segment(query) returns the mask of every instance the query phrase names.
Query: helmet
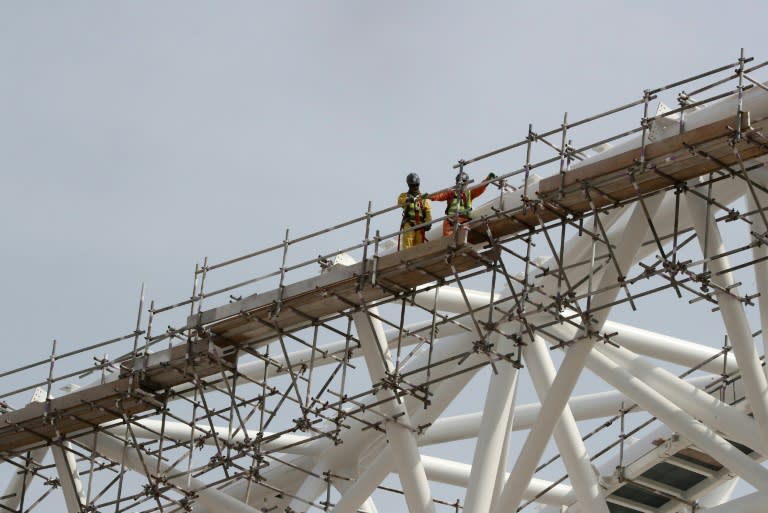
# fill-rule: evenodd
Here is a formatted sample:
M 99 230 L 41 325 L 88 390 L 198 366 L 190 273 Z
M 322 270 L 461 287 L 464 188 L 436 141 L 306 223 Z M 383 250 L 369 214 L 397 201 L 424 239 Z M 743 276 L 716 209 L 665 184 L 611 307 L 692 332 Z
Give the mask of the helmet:
M 466 183 L 469 181 L 469 177 L 467 173 L 463 171 L 460 171 L 456 176 L 456 183 L 458 184 L 462 183 Z
M 406 178 L 406 182 L 408 186 L 419 186 L 420 184 L 420 178 L 418 174 L 414 173 L 409 173 Z

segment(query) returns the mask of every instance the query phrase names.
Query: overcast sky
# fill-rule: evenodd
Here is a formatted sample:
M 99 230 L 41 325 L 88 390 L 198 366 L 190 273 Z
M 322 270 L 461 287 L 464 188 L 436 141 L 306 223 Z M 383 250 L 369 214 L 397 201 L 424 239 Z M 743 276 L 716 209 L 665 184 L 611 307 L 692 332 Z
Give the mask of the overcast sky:
M 371 200 L 375 211 L 393 203 L 409 171 L 421 173 L 426 190 L 449 185 L 455 162 L 522 139 L 530 122 L 543 129 L 558 125 L 567 110 L 574 120 L 640 97 L 641 91 L 736 60 L 740 49 L 764 61 L 767 5 L 763 2 L 574 2 L 340 1 L 320 2 L 0 1 L 0 309 L 6 342 L 24 348 L 13 355 L 24 362 L 48 354 L 52 339 L 71 349 L 132 330 L 142 281 L 149 298 L 165 304 L 190 295 L 194 265 L 207 255 L 215 262 L 280 242 L 288 228 L 298 236 L 363 213 Z
M 411 170 L 420 173 L 425 190 L 436 190 L 452 183 L 454 163 L 524 138 L 529 123 L 542 129 L 558 126 L 565 111 L 575 120 L 639 98 L 643 91 L 735 61 L 742 47 L 760 62 L 766 59 L 766 1 L 583 1 L 579 2 L 337 1 L 0 1 L 0 311 L 6 351 L 0 363 L 0 372 L 47 355 L 55 338 L 62 352 L 132 331 L 142 282 L 148 297 L 163 305 L 189 297 L 195 264 L 207 256 L 216 262 L 281 242 L 287 228 L 295 237 L 364 214 L 370 200 L 375 211 L 393 204 Z M 472 176 L 510 171 L 477 166 Z
M 759 61 L 766 60 L 765 39 L 768 3 L 640 2 L 361 2 L 32 1 L 0 3 L 0 309 L 6 344 L 15 348 L 0 364 L 0 371 L 47 356 L 54 338 L 62 352 L 127 333 L 134 328 L 140 288 L 145 282 L 147 299 L 164 305 L 190 296 L 194 266 L 206 256 L 217 262 L 281 242 L 288 228 L 295 237 L 364 214 L 370 200 L 375 211 L 393 204 L 408 172 L 418 171 L 427 191 L 451 184 L 454 163 L 524 138 L 529 123 L 542 130 L 559 125 L 566 111 L 575 120 L 639 98 L 643 91 L 735 61 L 742 47 Z M 490 170 L 480 165 L 469 170 L 475 179 Z

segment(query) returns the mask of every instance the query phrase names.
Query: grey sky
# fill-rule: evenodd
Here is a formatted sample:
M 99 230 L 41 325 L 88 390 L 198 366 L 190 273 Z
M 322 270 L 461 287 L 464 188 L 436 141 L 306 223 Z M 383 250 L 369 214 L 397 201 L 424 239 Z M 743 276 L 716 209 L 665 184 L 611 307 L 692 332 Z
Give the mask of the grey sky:
M 363 213 L 370 199 L 377 210 L 393 202 L 408 171 L 419 171 L 428 190 L 449 184 L 454 162 L 523 138 L 529 122 L 544 129 L 559 124 L 565 111 L 575 120 L 638 97 L 646 89 L 735 60 L 741 47 L 762 59 L 765 4 L 747 1 L 727 8 L 716 2 L 431 2 L 0 2 L 0 179 L 2 226 L 2 317 L 8 340 L 25 345 L 21 361 L 45 355 L 53 338 L 73 347 L 131 330 L 141 281 L 147 282 L 147 297 L 167 302 L 189 295 L 193 265 L 207 255 L 217 261 L 280 242 L 287 227 L 297 236 Z

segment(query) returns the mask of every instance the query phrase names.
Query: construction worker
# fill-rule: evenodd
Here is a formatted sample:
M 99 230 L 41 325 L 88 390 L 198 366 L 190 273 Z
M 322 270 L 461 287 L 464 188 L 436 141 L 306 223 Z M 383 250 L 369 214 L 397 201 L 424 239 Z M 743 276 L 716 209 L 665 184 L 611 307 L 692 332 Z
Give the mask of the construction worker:
M 486 189 L 488 185 L 488 181 L 496 178 L 495 173 L 489 173 L 485 181 L 479 185 L 470 189 L 466 187 L 470 177 L 462 170 L 456 175 L 456 186 L 450 189 L 429 195 L 430 199 L 436 201 L 445 201 L 448 203 L 444 214 L 449 217 L 443 221 L 443 236 L 451 236 L 454 232 L 455 222 L 462 223 L 469 221 L 472 208 L 472 200 L 482 194 Z
M 431 204 L 426 194 L 422 194 L 419 189 L 420 183 L 420 177 L 415 173 L 411 173 L 407 175 L 406 180 L 409 190 L 399 195 L 398 200 L 398 204 L 403 210 L 401 226 L 402 249 L 407 249 L 413 246 L 426 242 L 426 233 L 431 227 L 430 223 L 432 219 Z M 416 229 L 412 227 L 427 223 L 426 225 Z M 401 242 L 399 237 L 398 242 L 398 250 L 401 246 Z

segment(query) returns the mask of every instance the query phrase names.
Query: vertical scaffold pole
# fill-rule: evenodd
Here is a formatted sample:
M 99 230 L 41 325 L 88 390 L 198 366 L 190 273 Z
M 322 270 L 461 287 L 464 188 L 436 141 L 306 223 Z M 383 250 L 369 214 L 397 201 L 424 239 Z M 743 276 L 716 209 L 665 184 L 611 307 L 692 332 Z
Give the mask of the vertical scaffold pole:
M 532 128 L 532 124 L 528 124 L 528 133 L 526 139 L 526 154 L 524 168 L 524 174 L 523 193 L 522 197 L 523 203 L 523 213 L 526 215 L 529 204 L 528 185 L 531 167 L 531 163 L 532 145 L 535 140 L 535 134 Z
M 208 257 L 205 257 L 201 271 L 201 275 L 200 286 L 199 290 L 196 296 L 193 293 L 193 297 L 199 297 L 198 298 L 197 306 L 197 310 L 198 316 L 202 311 L 203 303 L 205 295 L 204 294 L 204 288 L 208 270 Z
M 737 87 L 738 95 L 736 121 L 735 134 L 733 143 L 734 145 L 741 142 L 742 137 L 743 109 L 742 111 L 743 106 L 744 76 L 744 66 L 746 61 L 744 57 L 744 49 L 741 47 L 737 70 L 738 78 L 738 83 Z
M 368 251 L 370 242 L 369 238 L 370 236 L 370 229 L 372 214 L 372 202 L 369 200 L 367 210 L 365 216 L 366 221 L 365 224 L 365 230 L 363 243 L 362 271 L 359 279 L 358 290 L 362 290 L 364 288 L 367 277 L 368 269 Z
M 56 349 L 57 341 L 54 339 L 52 342 L 52 348 L 51 353 L 49 359 L 49 368 L 48 377 L 46 383 L 45 408 L 44 412 L 44 416 L 48 416 L 50 412 L 49 410 L 50 406 L 51 394 L 51 390 L 53 382 L 53 375 L 56 358 Z
M 133 382 L 133 377 L 136 370 L 135 365 L 137 356 L 139 337 L 142 333 L 141 329 L 141 323 L 143 310 L 144 300 L 145 285 L 142 281 L 136 324 L 134 332 L 134 339 L 132 353 L 130 361 L 131 363 L 131 372 L 130 381 Z

